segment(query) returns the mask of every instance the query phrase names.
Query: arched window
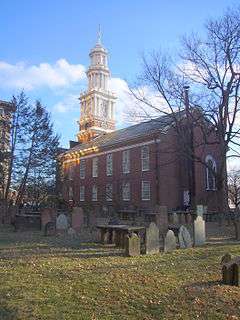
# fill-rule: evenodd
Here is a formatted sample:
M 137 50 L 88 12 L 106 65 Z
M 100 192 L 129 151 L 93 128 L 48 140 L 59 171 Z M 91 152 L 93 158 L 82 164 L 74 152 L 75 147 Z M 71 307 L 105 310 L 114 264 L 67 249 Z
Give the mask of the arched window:
M 206 166 L 206 189 L 209 190 L 216 190 L 216 178 L 215 174 L 217 170 L 217 167 L 216 162 L 212 156 L 208 154 L 205 160 Z

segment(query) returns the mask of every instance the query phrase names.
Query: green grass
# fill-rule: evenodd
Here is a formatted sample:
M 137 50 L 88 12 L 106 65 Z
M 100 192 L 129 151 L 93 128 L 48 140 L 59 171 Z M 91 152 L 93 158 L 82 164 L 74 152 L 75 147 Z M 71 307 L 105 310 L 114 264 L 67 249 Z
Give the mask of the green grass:
M 44 237 L 39 232 L 27 233 L 14 233 L 10 230 L 0 229 L 0 319 L 5 320 L 70 319 L 98 319 L 102 320 L 113 319 L 224 319 L 240 319 L 240 288 L 221 285 L 220 259 L 224 253 L 229 252 L 234 255 L 240 255 L 240 245 L 226 245 L 210 246 L 185 250 L 178 250 L 171 254 L 162 254 L 132 258 L 128 258 L 121 255 L 121 251 L 110 247 L 93 244 L 80 244 L 78 240 Z

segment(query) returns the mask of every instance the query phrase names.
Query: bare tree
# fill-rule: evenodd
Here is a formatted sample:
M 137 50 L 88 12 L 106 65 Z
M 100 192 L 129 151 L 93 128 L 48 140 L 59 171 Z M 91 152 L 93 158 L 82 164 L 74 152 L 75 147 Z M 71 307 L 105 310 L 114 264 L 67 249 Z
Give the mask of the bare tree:
M 231 170 L 228 175 L 228 196 L 231 203 L 232 204 L 233 204 L 235 208 L 239 208 L 240 204 L 240 170 Z
M 205 39 L 193 34 L 183 38 L 180 59 L 176 62 L 171 59 L 169 55 L 158 53 L 152 53 L 149 58 L 143 57 L 143 72 L 139 78 L 140 82 L 131 91 L 139 103 L 141 113 L 146 117 L 150 117 L 152 112 L 156 115 L 167 114 L 173 118 L 175 132 L 179 142 L 178 153 L 189 161 L 192 198 L 192 204 L 194 204 L 194 175 L 193 163 L 198 162 L 207 167 L 216 178 L 218 191 L 226 189 L 226 157 L 240 157 L 239 145 L 240 129 L 236 121 L 240 116 L 239 92 L 240 80 L 240 8 L 227 10 L 223 16 L 218 19 L 208 20 L 205 26 L 206 32 Z M 219 152 L 218 170 L 213 170 L 195 150 L 205 146 L 216 146 Z M 145 87 L 152 91 L 150 97 L 146 94 Z M 188 96 L 188 86 L 192 87 L 191 92 Z M 195 134 L 196 130 L 200 133 L 200 137 Z

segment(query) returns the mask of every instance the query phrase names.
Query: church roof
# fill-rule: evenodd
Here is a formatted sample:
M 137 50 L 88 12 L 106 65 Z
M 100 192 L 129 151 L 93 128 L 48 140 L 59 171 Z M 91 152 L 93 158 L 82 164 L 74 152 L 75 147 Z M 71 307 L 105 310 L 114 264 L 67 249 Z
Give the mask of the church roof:
M 94 147 L 98 147 L 99 149 L 110 148 L 115 146 L 121 144 L 131 141 L 136 140 L 141 137 L 146 137 L 156 133 L 161 133 L 166 132 L 167 128 L 174 122 L 174 118 L 172 114 L 168 114 L 170 115 L 165 115 L 151 120 L 134 125 L 118 130 L 109 133 L 105 133 L 98 136 L 94 139 L 86 143 L 81 143 L 70 149 L 62 155 L 73 152 L 75 152 Z M 185 113 L 185 111 L 181 111 L 173 115 L 180 117 Z

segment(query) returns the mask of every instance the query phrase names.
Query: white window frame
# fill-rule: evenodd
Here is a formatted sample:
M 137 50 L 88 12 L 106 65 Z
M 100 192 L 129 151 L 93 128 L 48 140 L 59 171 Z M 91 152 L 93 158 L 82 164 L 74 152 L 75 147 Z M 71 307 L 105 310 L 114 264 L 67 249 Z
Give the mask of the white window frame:
M 98 177 L 98 157 L 96 157 L 92 159 L 92 177 Z
M 106 155 L 106 175 L 108 176 L 112 176 L 113 172 L 113 155 L 114 154 L 110 153 Z
M 113 199 L 113 185 L 110 183 L 106 185 L 106 201 L 111 202 Z
M 130 201 L 131 199 L 131 191 L 130 182 L 124 182 L 122 185 L 122 197 L 123 201 Z
M 212 191 L 216 190 L 216 178 L 213 174 L 213 188 L 210 188 L 209 185 L 210 184 L 209 181 L 209 176 L 210 170 L 206 165 L 206 172 L 205 170 L 206 178 L 206 190 L 208 191 Z M 212 161 L 213 167 L 213 169 L 216 173 L 217 171 L 217 165 L 215 160 L 211 155 L 207 155 L 205 159 L 205 163 L 207 164 L 209 160 Z
M 92 188 L 92 201 L 98 201 L 98 187 L 95 185 L 93 185 Z
M 147 201 L 149 201 L 151 198 L 151 185 L 150 181 L 142 181 L 141 192 L 141 196 L 142 200 Z M 147 185 L 148 188 L 146 192 L 146 189 L 145 189 Z
M 85 201 L 85 186 L 84 185 L 80 185 L 80 199 L 81 203 L 83 201 Z
M 84 179 L 86 175 L 86 160 L 84 159 L 80 159 L 80 179 Z
M 149 147 L 150 146 L 146 145 L 141 148 L 141 161 L 142 171 L 149 171 L 150 165 L 150 154 Z
M 130 173 L 130 150 L 128 149 L 129 150 L 124 150 L 122 153 L 122 172 L 125 174 Z

